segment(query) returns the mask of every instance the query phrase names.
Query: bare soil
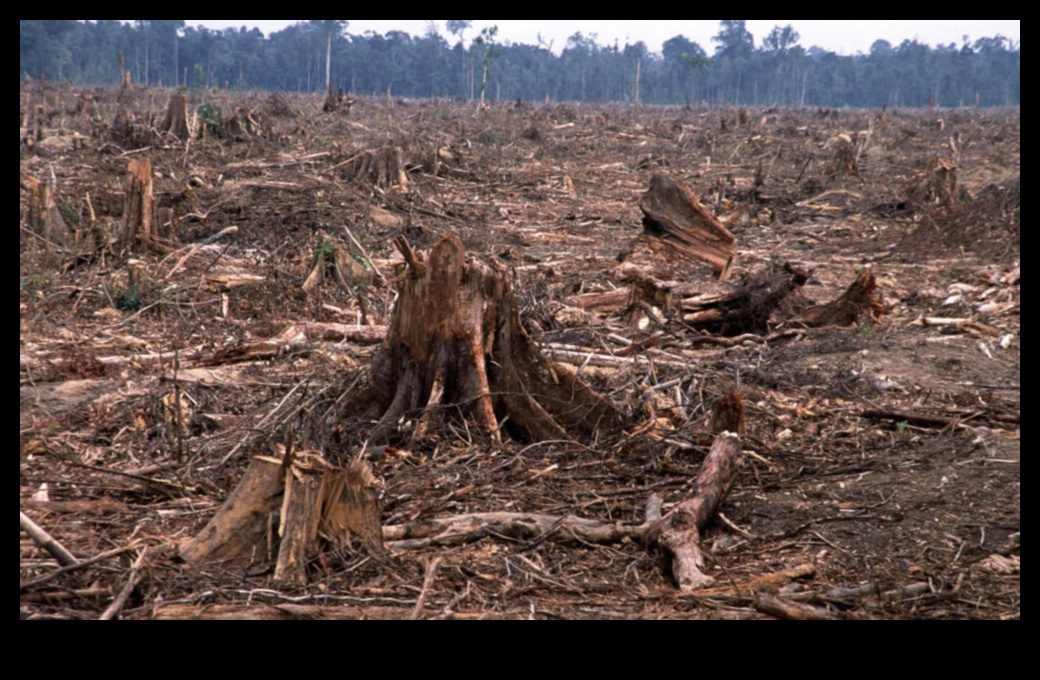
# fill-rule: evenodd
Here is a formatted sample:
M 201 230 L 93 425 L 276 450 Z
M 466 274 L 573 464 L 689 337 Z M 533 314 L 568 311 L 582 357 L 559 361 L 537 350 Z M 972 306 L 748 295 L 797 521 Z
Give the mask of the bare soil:
M 348 109 L 323 114 L 322 99 L 265 94 L 192 96 L 221 105 L 222 126 L 187 144 L 155 130 L 171 93 L 159 90 L 128 91 L 22 91 L 20 287 L 20 508 L 80 559 L 102 558 L 61 574 L 53 557 L 22 533 L 20 549 L 20 618 L 178 617 L 335 618 L 765 618 L 759 590 L 837 618 L 1020 618 L 1020 111 L 891 111 L 739 110 L 499 104 L 478 112 L 469 103 L 362 99 Z M 511 271 L 526 330 L 548 356 L 567 347 L 608 355 L 653 337 L 617 369 L 578 361 L 575 368 L 634 424 L 625 438 L 495 442 L 451 410 L 419 439 L 366 448 L 373 423 L 341 408 L 364 383 L 376 341 L 275 339 L 308 323 L 386 325 L 393 305 L 392 279 L 401 269 L 396 237 L 424 250 L 451 233 L 477 258 L 495 258 Z M 669 506 L 684 498 L 712 441 L 708 418 L 715 398 L 740 390 L 747 411 L 743 469 L 704 538 L 716 586 L 700 592 L 680 593 L 661 559 L 633 540 L 593 546 L 558 533 L 531 540 L 488 524 L 477 539 L 390 543 L 386 559 L 328 551 L 313 562 L 307 587 L 277 583 L 264 560 L 246 570 L 194 569 L 180 559 L 177 548 L 212 518 L 254 455 L 270 455 L 287 440 L 341 462 L 361 454 L 381 481 L 384 528 L 475 512 L 537 513 L 640 525 L 651 493 Z M 770 322 L 770 332 L 727 339 L 695 334 L 674 311 L 582 311 L 575 296 L 616 289 L 618 256 L 642 231 L 639 198 L 659 171 L 685 182 L 736 236 L 739 254 L 732 280 L 777 261 L 811 271 L 809 282 Z M 86 253 L 82 234 L 93 224 L 120 233 L 128 160 L 150 158 L 159 208 L 157 242 Z M 866 268 L 873 272 L 889 313 L 845 327 L 803 328 L 791 320 L 800 308 L 833 300 Z M 302 288 L 319 255 L 333 245 L 346 247 L 363 266 L 360 278 Z M 29 222 L 30 181 L 54 172 L 56 206 L 69 229 L 42 233 Z M 400 147 L 407 187 L 391 172 L 357 173 L 358 159 L 389 158 Z M 717 290 L 709 269 L 690 266 L 682 281 Z M 936 158 L 957 169 L 952 194 L 941 181 Z M 130 286 L 130 256 L 144 263 L 145 284 Z M 663 417 L 649 437 L 635 432 L 652 414 Z M 75 113 L 78 94 L 92 94 L 95 108 Z M 223 287 L 215 277 L 255 277 L 254 281 Z M 238 230 L 192 250 L 228 226 Z M 119 108 L 135 120 L 115 126 Z

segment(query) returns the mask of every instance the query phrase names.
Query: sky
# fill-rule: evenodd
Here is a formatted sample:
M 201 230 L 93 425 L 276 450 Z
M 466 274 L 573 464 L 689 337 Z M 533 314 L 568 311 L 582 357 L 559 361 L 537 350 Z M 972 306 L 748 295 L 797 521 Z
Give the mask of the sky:
M 953 43 L 960 47 L 965 35 L 972 42 L 981 37 L 992 37 L 999 34 L 1018 43 L 1020 39 L 1020 20 L 747 20 L 746 27 L 754 35 L 756 48 L 774 26 L 792 25 L 801 37 L 799 44 L 806 48 L 816 46 L 844 55 L 868 52 L 874 40 L 883 39 L 897 47 L 906 38 L 932 46 Z M 567 38 L 580 30 L 586 37 L 595 34 L 597 44 L 608 46 L 643 41 L 652 52 L 660 53 L 662 42 L 680 34 L 700 44 L 710 56 L 716 49 L 710 38 L 719 31 L 719 20 L 472 20 L 472 27 L 463 35 L 467 44 L 486 26 L 498 25 L 498 41 L 549 46 L 557 53 L 566 46 Z M 397 29 L 416 36 L 425 34 L 432 26 L 453 45 L 456 37 L 448 33 L 442 20 L 351 20 L 347 30 L 348 34 L 362 34 L 368 30 L 381 34 Z M 243 26 L 258 27 L 266 35 L 297 22 L 284 20 L 244 21 L 186 20 L 187 24 L 218 29 Z

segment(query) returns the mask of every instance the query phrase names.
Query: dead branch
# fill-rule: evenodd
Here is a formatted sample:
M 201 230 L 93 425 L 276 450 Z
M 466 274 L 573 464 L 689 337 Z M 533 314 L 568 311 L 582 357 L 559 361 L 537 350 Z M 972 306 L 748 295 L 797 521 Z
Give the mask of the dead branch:
M 711 585 L 715 580 L 704 573 L 705 559 L 699 544 L 701 532 L 725 498 L 739 468 L 741 460 L 741 441 L 738 434 L 725 432 L 717 436 L 696 480 L 689 498 L 681 502 L 664 517 L 653 525 L 647 537 L 647 544 L 664 549 L 671 556 L 673 576 L 680 589 L 687 592 Z
M 764 592 L 760 592 L 755 594 L 754 605 L 756 610 L 782 619 L 801 620 L 834 620 L 839 618 L 827 610 L 782 598 Z
M 62 566 L 75 566 L 79 561 L 58 541 L 42 528 L 30 519 L 24 512 L 20 512 L 20 530 L 25 532 L 39 545 L 55 557 Z

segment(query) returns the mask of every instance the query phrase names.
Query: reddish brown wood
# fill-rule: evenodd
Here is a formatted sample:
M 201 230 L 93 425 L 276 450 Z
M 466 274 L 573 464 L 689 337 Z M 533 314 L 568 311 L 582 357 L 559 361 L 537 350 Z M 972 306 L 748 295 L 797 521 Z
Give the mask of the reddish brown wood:
M 719 280 L 726 280 L 738 254 L 735 237 L 697 199 L 693 192 L 682 182 L 663 174 L 657 174 L 652 177 L 649 188 L 638 204 L 644 215 L 643 223 L 645 235 L 661 241 L 681 254 L 707 262 L 714 269 Z
M 441 240 L 428 254 L 412 252 L 405 242 L 397 244 L 409 262 L 409 273 L 399 281 L 399 295 L 384 346 L 372 361 L 368 399 L 370 416 L 379 419 L 370 441 L 377 442 L 393 437 L 401 421 L 415 422 L 413 437 L 424 436 L 435 413 L 450 405 L 458 405 L 484 432 L 499 438 L 499 424 L 507 418 L 511 433 L 529 441 L 619 433 L 620 418 L 611 404 L 570 373 L 558 369 L 542 355 L 521 324 L 510 278 L 496 261 L 483 262 L 467 257 L 460 241 L 452 235 Z

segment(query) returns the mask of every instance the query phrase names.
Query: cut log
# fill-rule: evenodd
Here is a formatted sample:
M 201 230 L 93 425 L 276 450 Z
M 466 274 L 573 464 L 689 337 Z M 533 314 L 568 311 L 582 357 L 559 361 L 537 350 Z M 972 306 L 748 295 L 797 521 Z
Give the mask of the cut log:
M 657 174 L 652 177 L 649 188 L 640 200 L 639 206 L 643 213 L 644 234 L 637 240 L 637 248 L 649 247 L 653 251 L 665 250 L 672 255 L 678 255 L 703 261 L 712 267 L 720 281 L 727 280 L 737 257 L 736 239 L 697 199 L 691 190 L 683 183 L 663 174 Z
M 413 437 L 423 436 L 437 411 L 456 412 L 455 405 L 483 431 L 498 439 L 500 424 L 506 423 L 510 433 L 525 441 L 587 437 L 595 433 L 609 436 L 620 432 L 621 418 L 612 404 L 581 381 L 545 358 L 521 325 L 511 282 L 501 264 L 467 259 L 458 237 L 445 237 L 427 254 L 413 252 L 402 237 L 396 242 L 407 263 L 407 273 L 399 280 L 397 301 L 384 345 L 373 359 L 366 398 L 368 417 L 380 419 L 369 440 L 376 444 L 403 434 L 397 431 L 401 422 L 416 422 Z

